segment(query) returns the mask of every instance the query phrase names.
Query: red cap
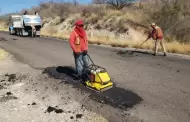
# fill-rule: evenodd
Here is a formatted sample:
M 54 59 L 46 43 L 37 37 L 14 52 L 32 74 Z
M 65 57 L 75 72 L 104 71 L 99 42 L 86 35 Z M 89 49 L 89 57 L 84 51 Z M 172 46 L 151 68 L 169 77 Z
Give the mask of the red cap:
M 79 20 L 75 22 L 75 25 L 84 25 L 82 20 Z

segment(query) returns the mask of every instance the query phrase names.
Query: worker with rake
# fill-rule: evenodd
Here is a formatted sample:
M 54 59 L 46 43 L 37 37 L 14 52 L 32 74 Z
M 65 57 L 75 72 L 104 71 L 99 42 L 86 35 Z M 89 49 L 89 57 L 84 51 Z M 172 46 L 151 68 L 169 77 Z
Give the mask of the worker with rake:
M 163 51 L 164 51 L 164 56 L 166 56 L 166 51 L 164 42 L 162 29 L 154 23 L 152 23 L 151 26 L 153 30 L 152 31 L 149 35 L 147 39 L 147 40 L 151 38 L 153 38 L 155 41 L 155 47 L 154 54 L 152 55 L 156 56 L 157 55 L 158 47 L 159 42 L 161 46 Z
M 74 59 L 75 59 L 75 63 L 77 75 L 78 78 L 81 78 L 83 69 L 83 67 L 87 67 L 88 65 L 88 58 L 87 54 L 88 50 L 88 44 L 87 35 L 83 27 L 84 27 L 84 24 L 82 20 L 79 20 L 75 22 L 75 26 L 73 31 L 71 32 L 70 37 L 70 46 L 73 51 Z

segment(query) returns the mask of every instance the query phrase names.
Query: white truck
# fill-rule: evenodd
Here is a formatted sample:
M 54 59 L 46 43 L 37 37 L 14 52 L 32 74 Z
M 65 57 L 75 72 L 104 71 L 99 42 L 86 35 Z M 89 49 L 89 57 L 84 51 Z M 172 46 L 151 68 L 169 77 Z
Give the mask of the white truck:
M 11 15 L 10 20 L 9 32 L 11 35 L 15 34 L 13 35 L 24 36 L 40 36 L 40 30 L 42 26 L 42 22 L 40 16 L 38 15 Z M 35 35 L 32 30 L 32 26 L 35 27 Z

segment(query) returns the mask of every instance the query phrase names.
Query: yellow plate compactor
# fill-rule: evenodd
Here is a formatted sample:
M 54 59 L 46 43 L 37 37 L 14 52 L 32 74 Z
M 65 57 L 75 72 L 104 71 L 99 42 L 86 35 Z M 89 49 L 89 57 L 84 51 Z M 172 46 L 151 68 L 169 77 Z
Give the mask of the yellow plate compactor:
M 109 89 L 113 87 L 113 82 L 112 82 L 110 77 L 106 69 L 100 66 L 94 64 L 94 63 L 88 54 L 87 55 L 90 62 L 91 62 L 89 66 L 83 69 L 83 75 L 85 78 L 85 80 L 84 85 L 88 88 L 92 90 L 95 90 L 97 92 L 102 92 Z

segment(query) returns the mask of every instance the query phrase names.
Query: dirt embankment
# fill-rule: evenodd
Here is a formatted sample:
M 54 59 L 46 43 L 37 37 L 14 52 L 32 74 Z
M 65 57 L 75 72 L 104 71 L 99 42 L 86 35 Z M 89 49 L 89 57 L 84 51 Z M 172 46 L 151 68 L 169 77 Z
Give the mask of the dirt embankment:
M 115 18 L 111 18 L 109 19 L 105 22 L 99 23 L 99 25 L 95 24 L 86 24 L 91 21 L 91 20 L 85 19 L 83 19 L 85 24 L 85 28 L 87 32 L 88 36 L 90 42 L 105 44 L 119 44 L 121 45 L 128 44 L 130 43 L 131 45 L 143 40 L 143 38 L 146 38 L 146 36 L 143 32 L 145 31 L 145 28 L 138 26 L 133 26 L 137 28 L 135 29 L 133 28 L 131 24 L 132 23 L 126 23 L 127 29 L 123 29 L 119 27 L 115 27 L 118 29 L 115 29 L 110 25 L 112 21 L 114 21 Z M 44 26 L 43 24 L 42 34 L 51 36 L 55 36 L 61 38 L 69 38 L 71 32 L 74 26 L 74 23 L 76 20 L 81 18 L 80 15 L 74 15 L 70 17 L 69 17 L 64 20 L 60 19 L 62 18 L 58 16 L 54 18 L 44 18 L 43 20 Z M 100 26 L 98 29 L 97 26 Z
M 148 49 L 152 50 L 154 49 L 155 41 L 150 39 L 150 40 L 145 43 L 141 46 L 139 46 L 147 37 L 146 31 L 148 29 L 137 24 L 130 22 L 125 24 L 127 29 L 128 30 L 125 29 L 126 32 L 120 32 L 122 28 L 118 27 L 117 28 L 119 29 L 110 29 L 112 30 L 111 32 L 109 28 L 110 22 L 114 21 L 114 18 L 110 18 L 109 20 L 104 23 L 100 23 L 99 26 L 104 26 L 100 28 L 102 29 L 97 29 L 97 25 L 89 24 L 86 25 L 86 30 L 88 35 L 89 43 L 93 44 L 104 45 L 110 45 L 113 47 L 124 47 L 122 48 L 130 47 L 128 48 L 134 47 L 132 48 Z M 65 39 L 65 40 L 69 39 L 71 31 L 72 31 L 73 27 L 73 23 L 81 16 L 77 15 L 76 15 L 63 20 L 59 17 L 58 16 L 54 18 L 47 18 L 43 19 L 43 23 L 44 23 L 41 34 L 44 36 L 55 37 L 61 39 Z M 174 53 L 186 54 L 190 54 L 190 45 L 188 44 L 182 44 L 177 41 L 174 40 L 170 42 L 167 42 L 167 38 L 165 36 L 165 43 L 167 51 L 167 52 Z M 162 51 L 161 47 L 159 45 L 159 51 Z

